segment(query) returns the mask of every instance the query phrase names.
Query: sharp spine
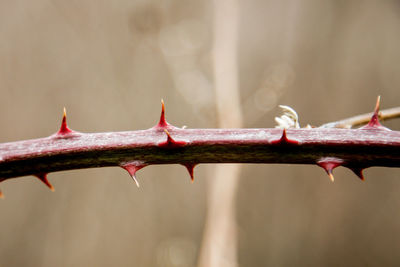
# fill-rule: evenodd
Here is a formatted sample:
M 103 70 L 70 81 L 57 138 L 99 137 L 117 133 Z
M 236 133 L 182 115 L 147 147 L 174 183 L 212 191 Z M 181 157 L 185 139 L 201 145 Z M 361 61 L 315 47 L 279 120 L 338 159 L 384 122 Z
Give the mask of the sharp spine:
M 286 129 L 283 129 L 282 135 L 279 139 L 271 141 L 270 143 L 272 144 L 283 145 L 297 145 L 298 143 L 298 141 L 297 140 L 293 140 L 288 138 L 287 135 Z
M 363 173 L 363 168 L 348 168 L 351 170 L 363 181 L 365 180 Z
M 177 141 L 173 139 L 171 135 L 167 129 L 164 129 L 164 133 L 165 132 L 167 136 L 167 140 L 164 142 L 158 144 L 159 147 L 162 147 L 175 148 L 184 146 L 188 143 L 185 141 Z
M 367 130 L 369 129 L 386 130 L 390 130 L 390 129 L 383 126 L 380 122 L 379 118 L 380 102 L 381 97 L 379 96 L 378 96 L 373 114 L 368 124 L 360 128 L 361 129 Z
M 56 191 L 55 190 L 54 188 L 50 183 L 47 178 L 47 173 L 41 173 L 33 175 L 38 178 L 41 181 L 48 187 L 49 187 L 52 192 Z
M 139 161 L 134 161 L 130 162 L 122 163 L 120 166 L 128 172 L 138 187 L 140 187 L 139 183 L 136 177 L 136 172 L 141 169 L 149 165 Z
M 155 127 L 158 128 L 165 128 L 170 125 L 169 124 L 166 120 L 165 115 L 165 106 L 164 101 L 165 100 L 161 99 L 161 103 L 162 107 L 161 112 L 160 119 L 158 123 Z
M 317 160 L 317 165 L 323 168 L 327 173 L 331 181 L 334 182 L 333 169 L 342 165 L 344 161 L 340 159 L 332 157 L 324 157 L 326 158 L 321 158 L 318 162 Z
M 74 132 L 67 126 L 66 115 L 66 109 L 64 106 L 63 115 L 61 126 L 59 130 L 56 135 L 64 135 Z
M 189 173 L 191 180 L 192 184 L 194 181 L 194 169 L 197 164 L 190 163 L 186 163 L 181 165 L 185 166 Z

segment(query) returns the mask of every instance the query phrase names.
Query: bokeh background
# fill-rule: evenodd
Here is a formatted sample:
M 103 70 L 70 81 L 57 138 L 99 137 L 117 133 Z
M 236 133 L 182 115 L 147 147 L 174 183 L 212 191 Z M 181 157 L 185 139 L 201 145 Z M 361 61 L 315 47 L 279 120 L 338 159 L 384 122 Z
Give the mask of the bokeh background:
M 168 120 L 178 126 L 186 125 L 191 128 L 217 128 L 212 58 L 214 1 L 182 0 L 158 0 L 102 1 L 18 0 L 0 2 L 0 143 L 47 136 L 58 130 L 63 106 L 67 108 L 70 128 L 84 132 L 124 131 L 151 128 L 158 121 L 161 97 L 166 103 Z M 48 177 L 57 190 L 53 194 L 34 177 L 7 180 L 0 185 L 6 197 L 0 203 L 0 266 L 196 266 L 201 248 L 207 208 L 208 184 L 213 183 L 213 165 L 201 165 L 195 169 L 196 181 L 192 185 L 184 167 L 172 166 L 150 166 L 137 173 L 142 187 L 137 188 L 126 172 L 118 168 L 104 168 L 53 173 Z M 290 105 L 298 112 L 301 124 L 317 125 L 371 111 L 377 95 L 382 95 L 382 108 L 400 106 L 400 1 L 308 1 L 251 0 L 237 2 L 239 12 L 238 35 L 238 75 L 244 127 L 275 127 L 274 117 L 279 115 L 278 104 Z M 346 168 L 335 169 L 335 183 L 331 183 L 323 170 L 315 166 L 265 165 L 242 165 L 235 202 L 238 245 L 237 264 L 243 266 L 400 266 L 400 182 L 398 169 L 372 168 L 365 171 L 366 181 L 362 182 Z M 385 126 L 400 130 L 400 121 L 385 122 Z

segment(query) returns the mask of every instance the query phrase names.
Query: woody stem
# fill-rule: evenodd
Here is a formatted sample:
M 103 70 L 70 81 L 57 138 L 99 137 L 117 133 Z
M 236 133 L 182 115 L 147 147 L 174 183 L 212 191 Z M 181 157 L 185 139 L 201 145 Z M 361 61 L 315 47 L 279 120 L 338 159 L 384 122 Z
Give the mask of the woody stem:
M 140 161 L 146 164 L 225 163 L 271 163 L 314 164 L 323 157 L 335 157 L 343 160 L 343 166 L 363 168 L 373 166 L 400 167 L 400 132 L 378 129 L 326 129 L 322 128 L 306 129 L 286 129 L 287 138 L 290 142 L 282 138 L 282 130 L 278 129 L 182 129 L 168 126 L 168 131 L 174 140 L 181 142 L 181 147 L 158 146 L 167 141 L 167 136 L 164 131 L 153 128 L 146 130 L 127 132 L 95 133 L 84 134 L 75 132 L 61 136 L 55 135 L 45 138 L 0 144 L 0 179 L 66 170 L 110 166 L 119 166 L 122 162 L 135 161 Z

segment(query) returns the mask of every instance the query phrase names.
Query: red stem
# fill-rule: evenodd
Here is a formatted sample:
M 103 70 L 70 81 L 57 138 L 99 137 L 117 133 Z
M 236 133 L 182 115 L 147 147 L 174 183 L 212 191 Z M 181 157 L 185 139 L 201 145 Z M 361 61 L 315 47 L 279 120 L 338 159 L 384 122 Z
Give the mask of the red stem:
M 55 135 L 45 138 L 0 144 L 0 177 L 7 178 L 73 169 L 109 166 L 119 166 L 122 162 L 139 161 L 149 165 L 154 164 L 242 163 L 279 163 L 302 164 L 316 164 L 321 158 L 328 157 L 340 158 L 345 162 L 341 165 L 364 167 L 377 166 L 400 167 L 400 132 L 376 129 L 325 129 L 321 128 L 307 129 L 292 129 L 286 130 L 286 135 L 289 140 L 295 140 L 299 144 L 293 144 L 286 142 L 275 142 L 281 139 L 283 131 L 278 129 L 170 129 L 169 134 L 178 142 L 185 142 L 184 146 L 164 146 L 168 138 L 165 132 L 153 128 L 146 130 L 127 132 L 96 133 L 86 134 L 76 132 L 59 136 Z
M 372 166 L 400 167 L 400 132 L 390 130 L 380 125 L 378 118 L 379 102 L 370 123 L 358 129 L 316 128 L 304 129 L 183 129 L 172 126 L 165 119 L 163 106 L 161 120 L 155 127 L 145 130 L 126 132 L 92 133 L 81 133 L 71 130 L 67 127 L 65 113 L 62 122 L 61 129 L 55 134 L 45 138 L 0 144 L 0 182 L 7 179 L 27 175 L 35 175 L 52 189 L 47 179 L 47 173 L 64 170 L 113 166 L 120 166 L 127 170 L 136 181 L 135 172 L 148 165 L 157 164 L 181 164 L 187 167 L 192 177 L 194 166 L 200 163 L 275 163 L 298 164 L 316 164 L 324 168 L 333 181 L 332 169 L 339 166 L 348 167 L 363 180 L 362 170 Z

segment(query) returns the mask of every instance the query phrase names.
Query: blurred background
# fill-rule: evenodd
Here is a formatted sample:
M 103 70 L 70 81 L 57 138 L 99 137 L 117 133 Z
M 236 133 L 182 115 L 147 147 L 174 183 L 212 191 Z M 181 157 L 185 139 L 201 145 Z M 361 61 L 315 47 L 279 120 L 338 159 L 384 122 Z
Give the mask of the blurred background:
M 58 130 L 63 107 L 67 107 L 69 127 L 82 132 L 126 131 L 150 128 L 159 120 L 161 97 L 165 101 L 168 121 L 177 126 L 186 125 L 191 128 L 219 128 L 216 104 L 214 61 L 216 1 L 179 0 L 79 1 L 18 0 L 0 2 L 0 143 L 48 136 Z M 214 165 L 199 165 L 195 171 L 196 181 L 192 185 L 184 167 L 172 165 L 148 167 L 137 172 L 141 187 L 137 188 L 127 173 L 119 168 L 104 168 L 51 173 L 48 178 L 57 190 L 53 193 L 34 177 L 7 180 L 0 186 L 6 198 L 0 202 L 0 266 L 197 266 L 202 250 L 209 191 L 213 183 Z M 237 8 L 235 41 L 238 90 L 244 127 L 255 128 L 275 127 L 274 117 L 280 115 L 278 104 L 289 105 L 299 113 L 301 125 L 318 125 L 374 110 L 376 95 L 382 95 L 382 109 L 400 105 L 400 1 L 306 1 L 252 0 L 231 2 Z M 233 266 L 400 266 L 400 230 L 400 169 L 372 168 L 365 171 L 366 181 L 362 182 L 346 168 L 335 169 L 335 183 L 331 183 L 323 170 L 315 166 L 242 164 L 234 199 L 234 216 L 237 244 Z M 394 130 L 400 130 L 400 119 L 383 123 Z

